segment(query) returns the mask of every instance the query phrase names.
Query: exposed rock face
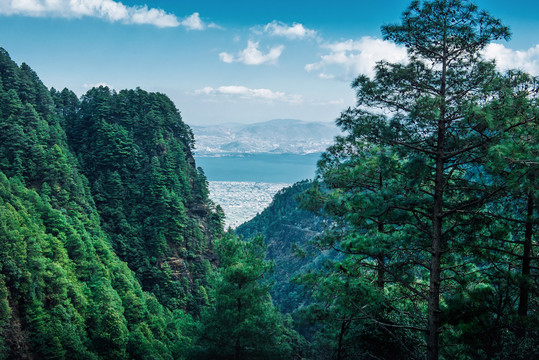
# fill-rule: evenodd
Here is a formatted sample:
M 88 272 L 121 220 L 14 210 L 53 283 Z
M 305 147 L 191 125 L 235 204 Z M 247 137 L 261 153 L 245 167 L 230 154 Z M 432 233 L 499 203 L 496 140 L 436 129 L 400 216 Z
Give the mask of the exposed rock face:
M 189 281 L 189 283 L 192 283 L 192 277 L 186 264 L 184 259 L 175 257 L 172 257 L 165 261 L 165 262 L 170 268 L 172 272 L 172 276 L 177 280 L 181 280 L 183 278 L 187 278 Z

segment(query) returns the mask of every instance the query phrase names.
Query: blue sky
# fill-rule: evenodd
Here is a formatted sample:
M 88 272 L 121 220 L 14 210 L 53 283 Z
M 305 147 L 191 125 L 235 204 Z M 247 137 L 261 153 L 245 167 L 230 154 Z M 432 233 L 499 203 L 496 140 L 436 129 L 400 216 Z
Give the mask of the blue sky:
M 280 118 L 292 118 L 310 121 L 333 121 L 343 109 L 354 104 L 354 94 L 349 84 L 360 72 L 369 74 L 375 61 L 386 58 L 392 61 L 403 61 L 405 49 L 381 40 L 380 25 L 397 22 L 410 1 L 398 0 L 372 1 L 290 0 L 286 1 L 206 0 L 149 1 L 139 0 L 0 0 L 0 46 L 6 49 L 17 63 L 26 62 L 35 70 L 47 86 L 59 89 L 66 87 L 81 95 L 89 88 L 98 84 L 106 84 L 115 89 L 140 87 L 146 90 L 166 93 L 176 104 L 188 124 L 197 125 L 237 122 L 247 123 Z M 491 46 L 486 55 L 496 58 L 501 67 L 517 67 L 539 75 L 539 1 L 480 1 L 475 2 L 512 28 L 512 41 Z

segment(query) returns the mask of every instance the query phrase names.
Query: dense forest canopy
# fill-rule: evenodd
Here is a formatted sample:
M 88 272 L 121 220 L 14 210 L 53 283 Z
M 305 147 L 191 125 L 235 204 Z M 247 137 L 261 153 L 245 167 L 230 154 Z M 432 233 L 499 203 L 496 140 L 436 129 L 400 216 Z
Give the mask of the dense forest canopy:
M 4 49 L 0 51 L 0 359 L 159 359 L 212 358 L 218 353 L 224 358 L 290 358 L 304 345 L 285 317 L 272 305 L 268 285 L 259 283 L 272 266 L 264 260 L 265 248 L 260 240 L 245 243 L 232 234 L 223 237 L 223 211 L 208 198 L 207 181 L 201 169 L 196 169 L 192 153 L 194 143 L 193 134 L 172 102 L 163 94 L 149 93 L 140 89 L 115 92 L 106 87 L 93 88 L 79 99 L 71 90 L 47 89 L 27 64 L 17 66 Z M 230 318 L 238 300 L 243 308 Z M 236 334 L 236 342 L 215 339 L 227 339 L 230 333 Z
M 16 66 L 5 50 L 0 49 L 0 156 L 0 296 L 1 358 L 12 359 L 38 358 L 49 359 L 73 358 L 88 359 L 152 358 L 167 359 L 181 358 L 189 342 L 184 332 L 191 320 L 182 310 L 164 306 L 156 297 L 161 295 L 145 292 L 135 274 L 120 260 L 111 243 L 112 234 L 105 230 L 95 196 L 68 139 L 65 129 L 80 114 L 80 103 L 76 96 L 66 89 L 61 92 L 47 89 L 27 64 Z M 108 89 L 97 90 L 109 94 Z
M 71 90 L 47 89 L 28 64 L 17 65 L 0 47 L 0 359 L 521 359 L 539 358 L 539 266 L 537 260 L 539 210 L 538 79 L 516 70 L 502 74 L 480 54 L 490 41 L 509 39 L 509 28 L 468 1 L 454 0 L 413 1 L 398 24 L 382 26 L 383 38 L 408 48 L 407 63 L 378 62 L 373 77 L 361 75 L 352 82 L 358 104 L 343 111 L 336 122 L 343 132 L 321 157 L 315 182 L 303 181 L 278 193 L 270 207 L 235 232 L 223 230 L 223 210 L 211 201 L 203 169 L 197 169 L 192 155 L 195 138 L 168 96 L 139 89 L 115 91 L 103 86 L 91 89 L 79 99 Z

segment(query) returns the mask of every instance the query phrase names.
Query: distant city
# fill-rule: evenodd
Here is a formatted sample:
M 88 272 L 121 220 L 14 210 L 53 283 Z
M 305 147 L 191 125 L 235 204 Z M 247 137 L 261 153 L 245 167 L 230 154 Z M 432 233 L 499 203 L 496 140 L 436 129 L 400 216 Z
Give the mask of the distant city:
M 209 181 L 210 198 L 217 204 L 221 205 L 226 215 L 225 226 L 235 228 L 252 218 L 267 207 L 276 193 L 283 188 L 301 180 L 314 178 L 319 154 L 334 142 L 334 137 L 341 133 L 333 123 L 320 123 L 289 119 L 276 119 L 264 122 L 251 124 L 235 124 L 208 126 L 192 126 L 196 141 L 195 154 L 197 165 L 203 168 Z
M 286 183 L 268 183 L 246 182 L 210 181 L 209 184 L 210 196 L 213 201 L 222 207 L 226 215 L 225 222 L 225 228 L 235 228 L 254 217 L 268 206 L 271 202 L 274 195 L 283 188 L 290 185 Z

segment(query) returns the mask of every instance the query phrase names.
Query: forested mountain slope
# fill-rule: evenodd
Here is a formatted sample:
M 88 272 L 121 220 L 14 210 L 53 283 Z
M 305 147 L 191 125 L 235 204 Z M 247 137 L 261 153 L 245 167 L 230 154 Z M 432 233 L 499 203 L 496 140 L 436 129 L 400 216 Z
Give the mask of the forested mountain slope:
M 409 56 L 406 63 L 378 62 L 372 76 L 360 75 L 351 83 L 356 95 L 356 106 L 344 110 L 336 122 L 343 132 L 318 163 L 317 179 L 303 197 L 302 205 L 328 218 L 322 235 L 315 238 L 315 248 L 321 251 L 330 249 L 340 254 L 328 260 L 327 265 L 301 274 L 298 279 L 310 296 L 310 304 L 301 310 L 311 324 L 314 359 L 539 359 L 539 267 L 537 261 L 539 150 L 539 117 L 538 78 L 516 70 L 500 73 L 495 62 L 481 57 L 490 41 L 508 40 L 509 27 L 468 1 L 425 0 L 412 2 L 403 14 L 401 23 L 382 26 L 383 39 L 405 47 Z M 269 228 L 262 221 L 261 231 Z
M 252 238 L 263 234 L 268 247 L 267 258 L 275 263 L 273 277 L 275 284 L 271 293 L 275 303 L 279 305 L 282 312 L 289 313 L 295 311 L 307 301 L 300 286 L 293 282 L 294 277 L 305 272 L 314 267 L 322 265 L 324 259 L 328 256 L 327 252 L 313 255 L 309 250 L 309 242 L 321 233 L 324 228 L 324 223 L 322 218 L 306 210 L 301 209 L 297 198 L 312 186 L 312 182 L 306 180 L 297 183 L 278 192 L 274 197 L 271 204 L 262 212 L 251 220 L 239 226 L 236 230 L 237 234 L 245 238 Z M 303 257 L 297 251 L 303 252 Z
M 200 305 L 207 302 L 205 287 L 209 261 L 213 259 L 210 237 L 221 232 L 219 215 L 214 213 L 208 201 L 205 178 L 195 170 L 191 155 L 192 135 L 173 105 L 164 95 L 147 93 L 139 90 L 116 94 L 105 88 L 93 89 L 79 101 L 70 90 L 48 91 L 28 65 L 16 65 L 5 50 L 0 49 L 0 358 L 33 359 L 49 358 L 108 359 L 136 358 L 181 359 L 190 340 L 182 331 L 191 318 L 180 309 L 185 309 L 196 315 Z
M 539 230 L 539 105 L 538 78 L 516 70 L 503 73 L 481 55 L 489 42 L 509 38 L 509 28 L 466 0 L 413 0 L 398 24 L 382 26 L 383 39 L 407 48 L 407 63 L 378 62 L 371 77 L 360 75 L 352 84 L 358 104 L 343 111 L 337 121 L 342 133 L 320 158 L 315 182 L 301 182 L 277 195 L 271 207 L 237 231 L 243 238 L 222 230 L 222 211 L 209 200 L 205 177 L 192 161 L 193 135 L 167 96 L 137 89 L 116 92 L 104 87 L 92 89 L 80 99 L 68 90 L 47 89 L 27 64 L 18 65 L 0 48 L 0 359 L 311 359 L 315 360 L 374 359 L 539 359 L 539 274 L 537 234 Z M 274 302 L 287 312 L 299 309 L 308 344 L 292 327 L 293 316 L 280 314 Z M 274 301 L 270 295 L 272 280 L 278 282 Z
M 62 92 L 59 97 L 60 108 L 66 112 L 66 125 L 69 144 L 79 161 L 82 171 L 89 180 L 90 189 L 101 217 L 103 228 L 110 236 L 116 253 L 135 271 L 145 290 L 153 292 L 168 307 L 185 309 L 198 314 L 205 295 L 207 284 L 206 276 L 212 260 L 211 239 L 222 230 L 219 216 L 208 199 L 208 192 L 204 175 L 196 170 L 191 151 L 194 143 L 193 135 L 172 102 L 164 94 L 148 93 L 140 89 L 112 92 L 107 88 L 101 87 L 89 90 L 82 98 L 77 111 L 70 110 L 75 100 L 69 101 L 62 107 Z

